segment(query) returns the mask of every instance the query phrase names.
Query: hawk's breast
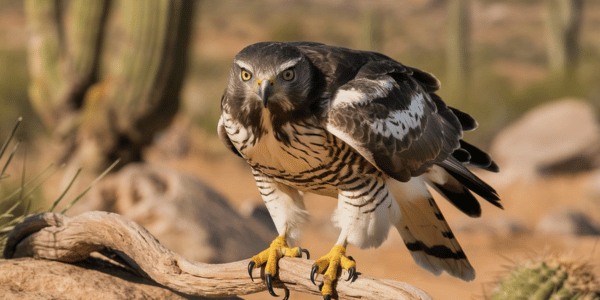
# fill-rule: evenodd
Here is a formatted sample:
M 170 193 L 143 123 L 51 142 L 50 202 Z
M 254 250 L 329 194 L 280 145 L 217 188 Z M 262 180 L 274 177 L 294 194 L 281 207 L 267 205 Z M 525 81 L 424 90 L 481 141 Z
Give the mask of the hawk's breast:
M 243 126 L 225 114 L 224 119 L 226 129 L 231 141 L 242 155 L 254 169 L 287 185 L 301 190 L 336 197 L 339 189 L 347 185 L 355 184 L 360 177 L 367 173 L 375 174 L 380 172 L 376 168 L 366 161 L 363 157 L 342 141 L 321 127 L 316 120 L 307 119 L 302 121 L 283 123 L 276 133 L 267 115 L 263 117 L 261 128 L 249 128 Z M 283 140 L 281 136 L 287 136 Z M 260 130 L 260 134 L 256 133 Z
M 265 170 L 276 169 L 278 173 L 298 174 L 319 168 L 330 164 L 332 159 L 328 154 L 332 147 L 331 142 L 332 137 L 328 135 L 324 129 L 310 120 L 305 120 L 294 123 L 290 122 L 282 124 L 279 128 L 274 129 L 270 119 L 270 115 L 269 111 L 265 109 L 262 114 L 261 125 L 261 136 L 252 147 L 248 147 L 245 154 L 247 159 L 252 166 L 256 166 Z

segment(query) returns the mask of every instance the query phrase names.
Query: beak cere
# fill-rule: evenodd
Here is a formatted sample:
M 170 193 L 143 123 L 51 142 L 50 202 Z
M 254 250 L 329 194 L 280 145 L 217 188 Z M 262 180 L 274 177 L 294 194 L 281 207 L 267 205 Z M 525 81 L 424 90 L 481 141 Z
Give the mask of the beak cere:
M 267 107 L 268 101 L 272 93 L 272 84 L 271 80 L 260 80 L 259 83 L 258 94 L 262 101 L 264 107 Z

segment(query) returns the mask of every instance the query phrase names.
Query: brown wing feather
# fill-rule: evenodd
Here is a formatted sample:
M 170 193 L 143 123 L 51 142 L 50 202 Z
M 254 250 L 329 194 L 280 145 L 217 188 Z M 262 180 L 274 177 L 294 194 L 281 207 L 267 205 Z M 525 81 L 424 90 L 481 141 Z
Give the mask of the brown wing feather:
M 355 149 L 383 172 L 400 181 L 407 181 L 412 177 L 420 175 L 434 164 L 442 162 L 458 147 L 462 132 L 458 121 L 450 122 L 438 113 L 436 105 L 427 90 L 433 90 L 434 81 L 430 78 L 426 87 L 420 85 L 426 73 L 420 72 L 417 79 L 413 78 L 414 71 L 391 60 L 367 62 L 360 70 L 355 78 L 339 88 L 332 101 L 328 114 L 327 129 Z

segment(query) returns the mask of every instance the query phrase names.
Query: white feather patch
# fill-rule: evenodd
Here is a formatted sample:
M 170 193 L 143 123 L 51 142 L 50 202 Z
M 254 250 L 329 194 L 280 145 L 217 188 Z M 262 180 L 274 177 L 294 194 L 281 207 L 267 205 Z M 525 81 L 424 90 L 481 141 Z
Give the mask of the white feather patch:
M 441 185 L 444 185 L 448 180 L 448 176 L 449 176 L 448 172 L 443 169 L 442 167 L 435 165 L 434 165 L 427 171 L 426 176 L 427 180 L 434 183 Z
M 234 60 L 234 63 L 239 66 L 239 67 L 247 70 L 251 72 L 253 72 L 251 65 L 243 61 L 239 60 L 235 59 L 237 60 Z
M 303 57 L 299 57 L 285 62 L 281 64 L 281 65 L 277 67 L 277 72 L 275 73 L 279 73 L 287 69 L 296 65 L 302 58 Z
M 284 235 L 291 239 L 299 239 L 302 227 L 309 219 L 309 215 L 305 208 L 302 194 L 297 190 L 291 187 L 275 182 L 268 177 L 264 176 L 255 171 L 254 175 L 260 190 L 263 189 L 269 190 L 270 192 L 262 196 L 266 206 L 279 234 Z
M 411 99 L 409 107 L 404 110 L 399 110 L 391 112 L 387 118 L 383 119 L 375 119 L 370 125 L 373 131 L 386 137 L 390 137 L 391 136 L 397 139 L 402 139 L 410 130 L 420 126 L 420 121 L 424 114 L 424 105 L 425 103 L 423 94 L 415 94 Z
M 359 90 L 353 87 L 346 89 L 342 87 L 337 92 L 332 102 L 332 106 L 355 104 L 364 103 L 374 100 L 372 99 L 385 98 L 394 87 L 394 83 L 393 79 L 390 78 L 386 79 L 375 80 L 363 79 L 356 79 L 355 82 L 363 82 L 369 87 Z
M 360 190 L 353 191 L 349 193 L 341 191 L 338 196 L 338 206 L 332 217 L 332 221 L 336 227 L 341 228 L 341 232 L 339 242 L 347 242 L 361 248 L 378 247 L 387 239 L 390 226 L 398 221 L 400 214 L 398 205 L 392 194 L 387 192 L 387 187 L 381 178 L 377 178 L 378 185 L 370 191 L 368 190 L 369 184 Z M 362 202 L 369 202 L 369 199 L 373 201 L 363 206 L 356 206 Z M 378 189 L 383 185 L 383 191 L 377 193 L 373 192 Z M 360 198 L 353 198 L 358 194 L 365 194 L 365 196 Z
M 333 103 L 337 104 L 342 103 L 358 103 L 365 102 L 366 99 L 367 101 L 367 95 L 353 88 L 354 89 L 346 90 L 341 90 L 341 89 L 337 91 L 336 96 L 333 102 Z

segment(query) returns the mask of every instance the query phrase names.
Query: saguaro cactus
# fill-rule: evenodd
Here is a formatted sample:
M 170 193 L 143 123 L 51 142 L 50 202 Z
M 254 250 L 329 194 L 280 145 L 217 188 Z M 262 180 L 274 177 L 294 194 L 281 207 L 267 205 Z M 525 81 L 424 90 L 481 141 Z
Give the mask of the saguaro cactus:
M 361 47 L 364 49 L 376 51 L 381 51 L 383 46 L 383 23 L 384 15 L 381 10 L 381 8 L 376 5 L 371 4 L 368 8 L 365 9 L 362 15 L 361 24 Z
M 590 266 L 584 263 L 567 259 L 563 259 L 555 257 L 548 257 L 541 260 L 537 260 L 529 261 L 518 266 L 507 276 L 501 280 L 497 288 L 492 295 L 491 299 L 495 300 L 534 299 L 585 299 L 596 300 L 600 299 L 600 284 L 595 278 Z
M 29 55 L 31 80 L 30 91 L 31 101 L 45 123 L 59 138 L 65 146 L 63 154 L 64 160 L 80 166 L 85 163 L 87 170 L 100 171 L 118 157 L 124 163 L 140 160 L 143 147 L 149 144 L 155 132 L 167 126 L 178 109 L 180 89 L 185 71 L 186 54 L 191 27 L 194 1 L 176 0 L 113 1 L 101 0 L 77 0 L 63 1 L 27 0 L 26 9 L 31 38 L 29 45 Z
M 25 5 L 30 36 L 28 47 L 28 58 L 31 81 L 29 88 L 30 98 L 34 108 L 48 127 L 53 128 L 61 128 L 61 124 L 66 124 L 81 105 L 83 101 L 82 95 L 91 84 L 96 74 L 98 62 L 102 32 L 105 23 L 108 6 L 107 0 L 71 1 L 69 5 L 62 10 L 59 1 L 27 0 Z
M 470 14 L 470 0 L 450 0 L 448 10 L 448 30 L 447 53 L 447 80 L 449 89 L 452 96 L 463 101 L 467 94 L 467 90 L 470 77 L 470 40 L 471 30 L 470 26 L 471 19 Z
M 548 48 L 548 57 L 551 70 L 555 73 L 567 77 L 573 75 L 578 63 L 579 55 L 579 34 L 582 20 L 583 6 L 583 0 L 547 0 L 547 7 Z

